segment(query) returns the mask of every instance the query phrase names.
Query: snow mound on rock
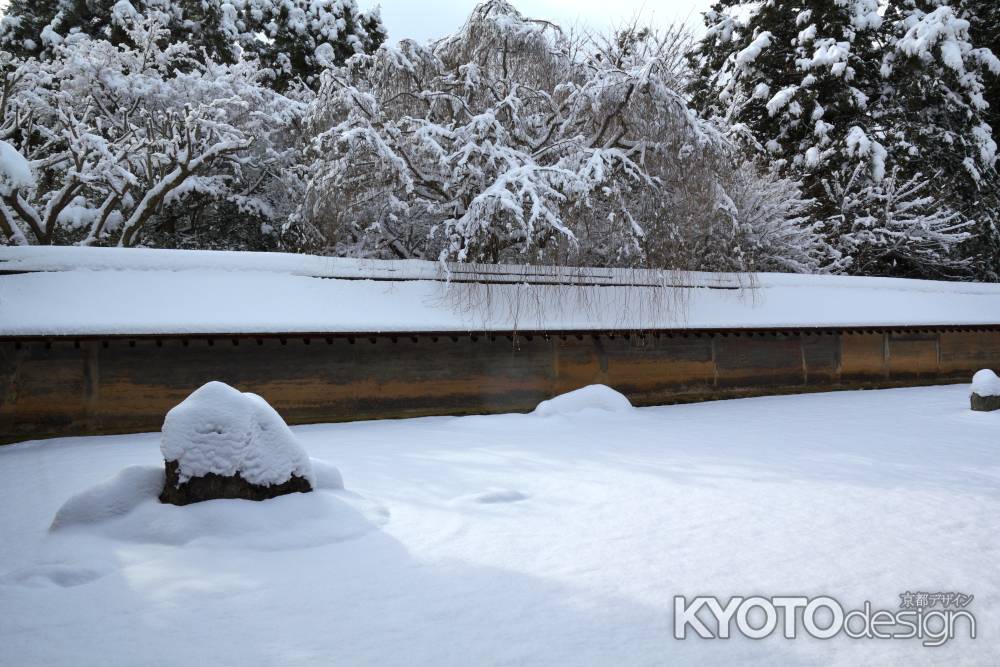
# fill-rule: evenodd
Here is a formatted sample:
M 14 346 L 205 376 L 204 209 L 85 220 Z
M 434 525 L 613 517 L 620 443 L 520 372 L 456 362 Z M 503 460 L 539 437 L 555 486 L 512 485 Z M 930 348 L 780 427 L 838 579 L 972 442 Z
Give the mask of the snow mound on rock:
M 202 477 L 211 473 L 231 478 L 238 472 L 248 483 L 264 486 L 282 484 L 295 475 L 305 479 L 315 487 L 314 474 L 308 457 L 280 415 L 262 398 L 252 393 L 244 393 L 222 382 L 213 381 L 204 385 L 167 413 L 162 430 L 161 449 L 165 461 L 178 461 L 179 479 L 182 484 L 193 477 Z
M 260 504 L 231 499 L 211 500 L 182 507 L 158 502 L 157 496 L 165 478 L 162 467 L 130 466 L 111 478 L 69 498 L 56 513 L 49 531 L 56 536 L 84 532 L 90 535 L 127 543 L 185 545 L 261 550 L 299 549 L 354 539 L 384 524 L 390 515 L 386 508 L 357 494 L 344 491 L 339 471 L 327 462 L 312 460 L 317 480 L 312 493 L 283 495 Z
M 541 416 L 548 416 L 560 414 L 573 414 L 585 410 L 599 410 L 617 412 L 629 410 L 633 407 L 628 398 L 608 386 L 600 384 L 594 384 L 563 394 L 542 402 L 534 409 L 534 414 Z
M 982 369 L 973 375 L 971 391 L 980 396 L 1000 396 L 1000 378 L 992 369 Z

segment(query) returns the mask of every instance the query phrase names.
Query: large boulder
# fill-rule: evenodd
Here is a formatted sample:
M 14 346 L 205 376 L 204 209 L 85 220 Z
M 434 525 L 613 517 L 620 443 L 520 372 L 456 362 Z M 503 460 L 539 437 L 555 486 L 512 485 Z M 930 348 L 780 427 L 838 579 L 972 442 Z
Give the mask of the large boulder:
M 977 372 L 973 377 L 970 400 L 972 410 L 981 411 L 987 411 L 1000 410 L 1000 379 L 995 372 L 989 369 L 984 369 Z
M 165 461 L 166 477 L 163 490 L 159 497 L 161 502 L 181 505 L 213 499 L 234 499 L 263 500 L 290 493 L 312 491 L 315 482 L 310 460 L 278 413 L 258 395 L 242 392 L 221 382 L 208 382 L 167 413 L 162 429 L 161 450 Z

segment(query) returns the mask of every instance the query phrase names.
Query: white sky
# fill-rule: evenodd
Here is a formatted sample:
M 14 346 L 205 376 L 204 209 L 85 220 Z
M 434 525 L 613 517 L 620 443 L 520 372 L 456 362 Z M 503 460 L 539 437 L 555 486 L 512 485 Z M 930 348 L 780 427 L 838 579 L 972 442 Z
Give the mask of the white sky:
M 580 26 L 598 30 L 625 22 L 638 15 L 645 24 L 665 26 L 677 22 L 684 22 L 701 32 L 701 13 L 710 7 L 712 0 L 513 0 L 513 4 L 526 16 L 550 20 L 564 27 Z M 407 38 L 423 41 L 448 35 L 462 25 L 479 0 L 358 0 L 359 6 L 365 10 L 379 4 L 382 9 L 382 17 L 388 31 L 388 38 L 391 43 Z
M 626 22 L 638 15 L 644 24 L 664 26 L 678 22 L 688 23 L 698 34 L 703 28 L 701 13 L 709 8 L 714 0 L 513 0 L 513 4 L 525 15 L 552 21 L 564 27 L 578 26 L 598 30 Z M 357 0 L 360 7 L 367 10 L 376 5 L 381 5 L 383 19 L 388 31 L 388 38 L 392 44 L 406 37 L 420 41 L 446 36 L 459 28 L 480 0 Z M 0 16 L 2 16 L 9 0 L 0 0 Z

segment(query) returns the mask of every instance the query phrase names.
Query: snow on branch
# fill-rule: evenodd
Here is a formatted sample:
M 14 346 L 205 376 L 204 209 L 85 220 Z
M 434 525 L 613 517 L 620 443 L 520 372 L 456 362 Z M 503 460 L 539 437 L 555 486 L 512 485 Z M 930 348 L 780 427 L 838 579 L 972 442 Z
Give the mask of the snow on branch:
M 344 66 L 327 71 L 309 120 L 317 138 L 309 151 L 313 162 L 307 196 L 297 216 L 324 231 L 335 253 L 388 258 L 419 258 L 476 262 L 526 261 L 549 264 L 688 267 L 705 259 L 694 238 L 739 244 L 746 236 L 732 233 L 734 215 L 727 189 L 735 183 L 731 146 L 716 126 L 699 118 L 679 91 L 678 69 L 686 42 L 676 34 L 659 35 L 631 26 L 613 36 L 584 37 L 567 33 L 551 23 L 527 18 L 503 0 L 481 3 L 458 32 L 426 47 L 408 40 L 350 59 Z M 747 268 L 733 263 L 752 253 L 720 252 L 721 268 Z M 668 239 L 689 239 L 690 243 L 663 243 Z
M 242 210 L 266 211 L 272 208 L 260 186 L 260 176 L 286 162 L 288 155 L 274 140 L 301 115 L 305 105 L 275 93 L 260 83 L 259 69 L 244 60 L 230 66 L 201 61 L 185 42 L 169 42 L 166 31 L 155 18 L 143 17 L 121 1 L 116 7 L 114 21 L 128 32 L 135 48 L 78 35 L 52 45 L 54 56 L 49 59 L 16 59 L 4 53 L 2 111 L 0 154 L 15 149 L 37 178 L 32 181 L 1 178 L 3 232 L 10 238 L 38 243 L 69 242 L 129 245 L 141 244 L 148 222 L 168 206 L 196 193 L 205 198 L 231 201 Z

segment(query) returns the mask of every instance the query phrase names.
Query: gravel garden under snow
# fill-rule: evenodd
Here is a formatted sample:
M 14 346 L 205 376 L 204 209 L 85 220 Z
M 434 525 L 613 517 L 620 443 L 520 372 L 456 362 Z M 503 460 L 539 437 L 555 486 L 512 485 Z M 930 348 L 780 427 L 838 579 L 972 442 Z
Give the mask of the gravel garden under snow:
M 971 412 L 967 385 L 759 398 L 639 409 L 597 398 L 552 401 L 538 413 L 297 426 L 292 431 L 310 456 L 315 490 L 263 501 L 217 500 L 180 507 L 156 502 L 163 478 L 159 434 L 64 439 L 0 447 L 0 663 L 9 664 L 620 664 L 730 664 L 737 659 L 763 664 L 992 663 L 1000 651 L 1000 569 L 1000 413 Z M 892 610 L 904 591 L 946 589 L 971 594 L 979 632 L 929 649 L 916 640 L 740 638 L 714 640 L 673 638 L 674 595 L 832 595 L 854 609 L 865 601 Z

